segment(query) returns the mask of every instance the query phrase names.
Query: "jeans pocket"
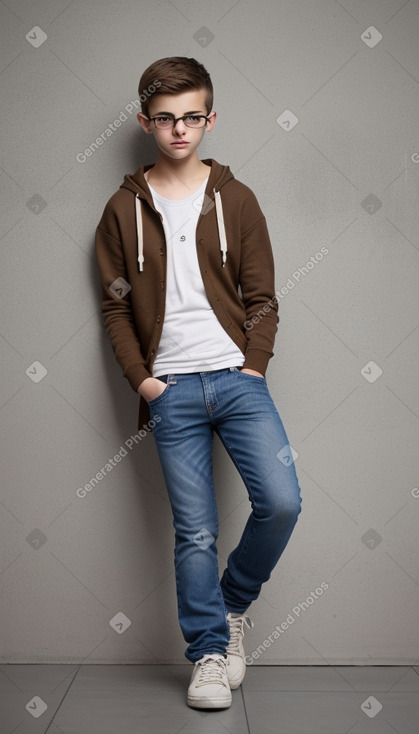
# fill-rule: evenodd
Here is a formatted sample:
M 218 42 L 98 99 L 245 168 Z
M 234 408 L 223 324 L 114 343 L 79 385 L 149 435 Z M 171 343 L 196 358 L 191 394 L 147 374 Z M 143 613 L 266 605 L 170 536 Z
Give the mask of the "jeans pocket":
M 238 373 L 248 379 L 258 380 L 264 382 L 266 382 L 266 378 L 263 376 L 254 375 L 246 373 L 247 372 L 242 372 L 242 370 L 238 369 Z
M 152 399 L 148 401 L 148 406 L 153 406 L 162 400 L 170 390 L 170 384 L 168 383 L 165 388 L 163 392 L 158 395 L 157 397 Z

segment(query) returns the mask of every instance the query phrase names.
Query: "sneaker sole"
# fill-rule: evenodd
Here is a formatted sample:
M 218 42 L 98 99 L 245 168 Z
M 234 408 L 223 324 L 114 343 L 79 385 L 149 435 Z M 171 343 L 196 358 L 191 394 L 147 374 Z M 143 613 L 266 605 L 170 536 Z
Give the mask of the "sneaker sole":
M 214 698 L 210 699 L 206 698 L 193 698 L 187 697 L 187 703 L 189 707 L 200 709 L 220 709 L 229 708 L 232 702 L 232 698 L 225 698 L 225 697 L 216 699 Z

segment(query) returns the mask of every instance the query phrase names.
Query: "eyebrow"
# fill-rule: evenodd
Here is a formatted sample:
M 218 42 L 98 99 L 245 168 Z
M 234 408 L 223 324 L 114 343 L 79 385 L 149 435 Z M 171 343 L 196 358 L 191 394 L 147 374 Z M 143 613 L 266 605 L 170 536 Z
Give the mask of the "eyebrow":
M 171 112 L 165 111 L 160 111 L 153 114 L 155 115 L 152 116 L 163 115 L 168 115 L 174 117 L 176 116 Z M 201 113 L 203 114 L 203 110 L 191 110 L 193 111 L 188 111 L 183 114 L 185 115 Z

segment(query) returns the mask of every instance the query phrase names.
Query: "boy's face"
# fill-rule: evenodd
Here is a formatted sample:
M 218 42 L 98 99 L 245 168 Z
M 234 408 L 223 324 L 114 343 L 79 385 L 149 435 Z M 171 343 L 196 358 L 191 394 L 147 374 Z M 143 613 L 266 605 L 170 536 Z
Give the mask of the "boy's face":
M 191 90 L 174 95 L 160 94 L 154 94 L 149 105 L 149 117 L 169 115 L 177 118 L 190 114 L 207 116 L 211 119 L 201 128 L 193 128 L 186 126 L 183 120 L 178 120 L 176 126 L 172 125 L 166 129 L 160 129 L 142 113 L 136 115 L 146 133 L 153 134 L 159 149 L 163 155 L 176 159 L 184 159 L 192 155 L 199 145 L 205 133 L 211 131 L 214 126 L 216 115 L 215 111 L 207 115 L 205 100 L 205 90 Z

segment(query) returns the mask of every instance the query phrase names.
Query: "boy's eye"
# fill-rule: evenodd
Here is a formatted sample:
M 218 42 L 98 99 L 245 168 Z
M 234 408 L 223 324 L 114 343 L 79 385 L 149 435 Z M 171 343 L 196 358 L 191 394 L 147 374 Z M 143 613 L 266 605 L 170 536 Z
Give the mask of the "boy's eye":
M 199 123 L 200 119 L 200 116 L 194 115 L 190 115 L 185 118 L 186 122 Z
M 166 116 L 159 116 L 154 118 L 157 122 L 164 123 L 168 122 L 171 118 L 170 118 Z

